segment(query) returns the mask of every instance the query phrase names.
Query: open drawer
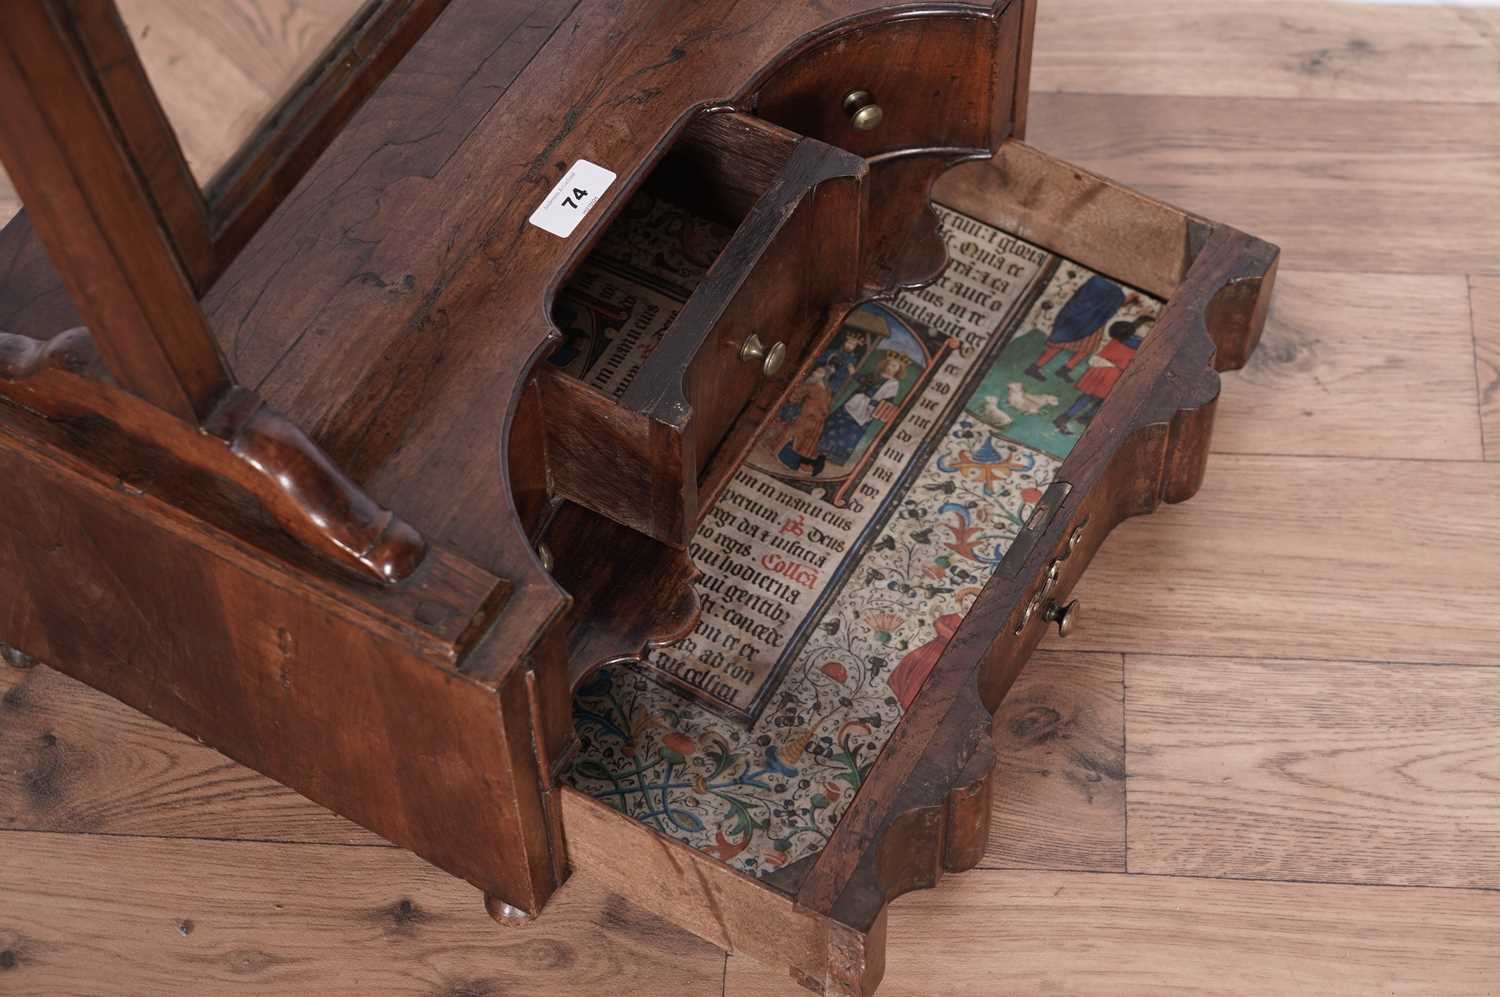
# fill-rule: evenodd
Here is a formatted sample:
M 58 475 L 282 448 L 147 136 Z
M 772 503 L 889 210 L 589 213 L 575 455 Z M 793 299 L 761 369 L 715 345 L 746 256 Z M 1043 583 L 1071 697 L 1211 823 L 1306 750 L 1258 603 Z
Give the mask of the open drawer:
M 714 455 L 755 394 L 784 386 L 827 321 L 829 303 L 852 300 L 859 288 L 859 225 L 864 215 L 866 165 L 861 158 L 750 116 L 722 110 L 695 115 L 558 292 L 551 313 L 564 338 L 540 376 L 549 464 L 556 494 L 675 547 L 685 546 L 709 497 L 721 487 L 732 468 Z
M 622 586 L 675 595 L 663 639 L 690 634 L 631 661 L 575 660 L 570 670 L 579 747 L 563 768 L 563 818 L 572 862 L 645 905 L 727 948 L 781 966 L 814 991 L 867 994 L 879 979 L 885 905 L 895 896 L 978 862 L 986 840 L 992 796 L 991 717 L 1047 625 L 1069 632 L 1079 612 L 1067 595 L 1106 536 L 1123 519 L 1193 495 L 1203 477 L 1220 370 L 1244 364 L 1260 333 L 1277 258 L 1275 247 L 1117 186 L 1015 141 L 992 159 L 961 164 L 940 177 L 932 193 L 951 263 L 937 284 L 856 306 L 810 349 L 794 380 L 756 424 L 756 437 L 693 535 L 688 556 L 635 559 L 607 582 L 568 531 L 587 529 L 587 518 L 558 517 L 547 542 L 587 565 L 557 565 L 558 582 L 580 586 L 576 617 L 616 616 Z

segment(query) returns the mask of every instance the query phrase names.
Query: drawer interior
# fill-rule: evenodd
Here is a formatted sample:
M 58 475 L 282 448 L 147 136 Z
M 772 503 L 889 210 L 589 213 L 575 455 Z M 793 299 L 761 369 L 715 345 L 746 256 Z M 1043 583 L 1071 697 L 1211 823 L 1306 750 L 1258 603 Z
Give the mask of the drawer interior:
M 1190 259 L 1192 219 L 1013 143 L 994 161 L 961 166 L 939 182 L 937 210 L 952 262 L 937 284 L 852 308 L 832 322 L 763 419 L 694 533 L 688 551 L 701 618 L 685 638 L 635 659 L 579 668 L 573 713 L 580 746 L 562 776 L 570 787 L 739 871 L 779 884 L 821 851 L 975 599 L 1052 483 L 1066 478 L 1068 456 L 1140 349 Z M 1098 218 L 1076 208 L 1103 200 L 1114 207 Z
M 702 116 L 690 122 L 556 294 L 551 316 L 565 338 L 548 359 L 550 367 L 619 402 L 657 346 L 673 332 L 673 323 L 752 208 L 785 166 L 798 140 L 791 133 L 769 127 L 756 127 L 754 119 L 722 114 Z

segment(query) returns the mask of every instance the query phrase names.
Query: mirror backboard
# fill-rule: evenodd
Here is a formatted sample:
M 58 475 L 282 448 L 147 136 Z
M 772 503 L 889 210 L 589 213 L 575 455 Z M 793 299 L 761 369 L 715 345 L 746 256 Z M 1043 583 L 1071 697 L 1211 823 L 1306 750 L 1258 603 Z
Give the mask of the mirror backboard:
M 120 14 L 197 182 L 203 187 L 257 132 L 282 103 L 321 62 L 346 29 L 366 12 L 375 0 L 117 0 Z

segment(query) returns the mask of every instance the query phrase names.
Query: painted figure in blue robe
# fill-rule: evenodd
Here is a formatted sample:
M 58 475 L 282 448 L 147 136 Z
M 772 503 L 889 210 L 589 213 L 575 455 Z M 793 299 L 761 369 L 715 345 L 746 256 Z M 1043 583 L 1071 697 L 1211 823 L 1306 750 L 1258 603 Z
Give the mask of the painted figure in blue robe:
M 563 334 L 563 341 L 548 359 L 551 364 L 581 378 L 587 375 L 612 342 L 612 337 L 632 315 L 629 310 L 572 289 L 564 289 L 554 304 L 553 319 Z
M 1094 275 L 1081 285 L 1057 313 L 1052 329 L 1038 358 L 1024 373 L 1039 381 L 1045 380 L 1045 367 L 1058 355 L 1065 352 L 1072 355 L 1056 373 L 1057 378 L 1073 382 L 1073 371 L 1093 353 L 1103 338 L 1106 324 L 1126 301 L 1125 292 L 1115 283 L 1102 276 Z
M 894 414 L 894 403 L 901 391 L 901 379 L 911 360 L 903 354 L 888 352 L 881 360 L 875 375 L 865 379 L 857 392 L 853 394 L 828 417 L 820 438 L 818 449 L 821 456 L 837 464 L 849 464 L 872 422 L 886 424 Z
M 864 361 L 867 351 L 868 341 L 865 333 L 856 329 L 846 329 L 838 345 L 829 348 L 820 355 L 813 367 L 830 367 L 827 383 L 828 390 L 836 395 Z
M 777 453 L 777 459 L 791 470 L 796 471 L 809 464 L 812 477 L 821 474 L 826 461 L 819 446 L 833 398 L 859 367 L 866 354 L 867 338 L 860 330 L 848 329 L 838 345 L 827 350 L 817 358 L 809 375 L 778 412 L 778 420 L 788 427 L 786 438 Z

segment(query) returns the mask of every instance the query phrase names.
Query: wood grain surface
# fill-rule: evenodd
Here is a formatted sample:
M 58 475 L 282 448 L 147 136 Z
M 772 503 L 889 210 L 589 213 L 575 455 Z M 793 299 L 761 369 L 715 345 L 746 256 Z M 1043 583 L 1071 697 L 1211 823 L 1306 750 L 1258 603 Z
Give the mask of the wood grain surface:
M 1281 274 L 1262 341 L 1244 369 L 1226 375 L 1212 448 L 1218 453 L 1477 461 L 1483 452 L 1479 422 L 1474 417 L 1476 397 L 1468 289 L 1462 275 L 1344 273 L 1293 271 Z M 1493 299 L 1500 322 L 1500 298 Z M 1500 425 L 1490 436 L 1500 440 Z
M 724 961 L 721 951 L 635 908 L 580 877 L 555 895 L 544 922 L 502 931 L 476 901 L 473 889 L 398 849 L 17 833 L 8 835 L 0 859 L 6 902 L 0 921 L 0 988 L 16 994 L 309 994 L 368 997 L 373 994 L 533 997 L 587 992 L 700 994 L 720 991 Z
M 0 662 L 0 829 L 153 837 L 181 837 L 388 846 L 384 840 L 278 784 L 89 687 L 45 666 L 22 670 Z
M 1500 614 L 1495 613 L 1500 569 L 1500 466 L 1494 463 L 1385 459 L 1220 455 L 1211 460 L 1204 489 L 1191 501 L 1124 524 L 1111 536 L 1074 593 L 1090 615 L 1069 644 L 1082 650 L 1442 663 L 1500 665 Z
M 1074 997 L 1158 997 L 1163 994 L 1226 997 L 1251 994 L 1333 997 L 1430 997 L 1434 994 L 1473 997 L 1494 994 L 1495 926 L 1500 917 L 1500 895 L 1493 891 L 1289 884 L 1155 876 L 976 870 L 936 890 L 903 897 L 892 908 L 887 975 L 881 997 L 986 997 L 1065 994 Z M 724 997 L 796 997 L 797 990 L 744 959 L 729 959 Z
M 1053 650 L 1036 652 L 996 715 L 995 742 L 999 757 L 990 840 L 980 868 L 1071 869 L 1123 873 L 1126 868 L 1123 660 L 1120 655 Z
M 1033 94 L 1028 141 L 1048 152 L 1167 201 L 1192 208 L 1282 246 L 1282 269 L 1440 273 L 1493 272 L 1500 268 L 1500 200 L 1492 196 L 1500 181 L 1500 115 L 1489 105 L 1445 103 L 1041 93 Z M 1045 59 L 1045 45 L 1038 40 L 1038 60 Z
M 1500 275 L 1474 275 L 1469 280 L 1472 319 L 1474 326 L 1475 372 L 1479 403 L 1479 415 L 1485 460 L 1500 460 Z
M 120 0 L 119 9 L 196 178 L 204 184 L 252 133 L 358 12 L 366 0 Z
M 999 714 L 995 827 L 982 867 L 892 906 L 886 995 L 1493 995 L 1500 977 L 1500 611 L 1500 131 L 1500 16 L 1491 8 L 1340 3 L 1045 0 L 1039 20 L 1029 140 L 1039 148 L 1280 243 L 1286 253 L 1266 338 L 1250 368 L 1226 377 L 1207 483 L 1195 500 L 1121 527 L 1078 588 L 1083 626 L 1065 643 L 1049 638 Z M 0 665 L 0 992 L 32 994 L 358 993 L 567 995 L 582 992 L 785 997 L 804 992 L 745 958 L 731 958 L 617 899 L 587 874 L 573 878 L 536 925 L 507 932 L 485 917 L 475 891 L 207 749 L 54 672 Z M 162 51 L 217 68 L 213 86 L 166 93 L 200 108 L 172 112 L 195 166 L 228 156 L 228 117 L 206 113 L 222 101 L 265 102 L 335 20 L 335 1 L 220 0 L 212 18 L 187 3 L 135 0 Z
M 1500 888 L 1500 687 L 1491 668 L 1297 660 L 1281 661 L 1129 655 L 1126 666 L 1127 742 L 1130 746 L 1129 869 L 1133 872 L 1281 880 Z
M 1476 4 L 1435 6 L 1393 5 L 1373 9 L 1363 4 L 1286 1 L 1205 4 L 1202 0 L 1136 0 L 1128 5 L 1086 0 L 1051 0 L 1038 11 L 1033 88 L 1042 91 L 1202 97 L 1426 101 L 1444 103 L 1500 103 L 1500 74 L 1495 73 L 1496 45 L 1500 37 L 1500 13 Z

